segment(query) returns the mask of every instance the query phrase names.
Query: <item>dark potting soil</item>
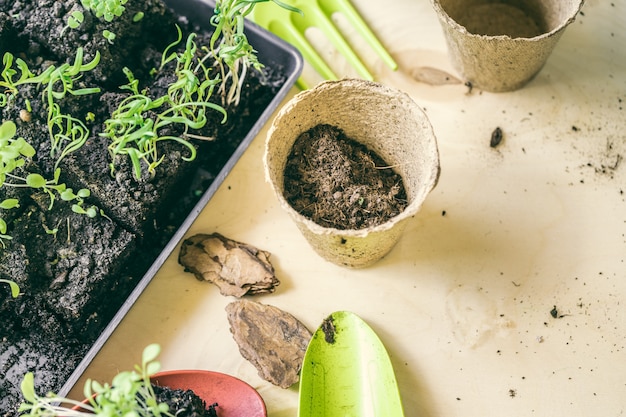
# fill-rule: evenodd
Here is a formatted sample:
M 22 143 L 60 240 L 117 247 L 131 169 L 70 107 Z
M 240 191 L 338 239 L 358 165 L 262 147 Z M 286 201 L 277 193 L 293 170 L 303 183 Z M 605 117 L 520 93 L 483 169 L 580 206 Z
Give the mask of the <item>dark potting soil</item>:
M 334 126 L 321 124 L 300 135 L 295 142 L 288 157 L 284 177 L 284 190 L 285 198 L 294 209 L 304 216 L 323 226 L 342 230 L 351 229 L 361 229 L 381 224 L 401 213 L 407 205 L 407 198 L 402 179 L 381 157 L 371 150 L 345 135 L 342 130 Z
M 216 408 L 220 407 L 218 402 L 208 404 L 191 390 L 174 389 L 152 385 L 158 402 L 168 404 L 170 413 L 178 417 L 217 417 Z
M 123 15 L 109 23 L 85 11 L 85 21 L 76 29 L 65 29 L 70 12 L 81 9 L 80 0 L 0 0 L 0 56 L 8 52 L 24 60 L 33 74 L 39 74 L 52 65 L 73 64 L 78 46 L 84 49 L 84 62 L 90 62 L 98 50 L 101 61 L 94 69 L 83 73 L 74 88 L 99 87 L 101 93 L 77 96 L 67 94 L 59 103 L 62 111 L 84 122 L 90 134 L 84 146 L 60 160 L 60 182 L 75 190 L 86 188 L 92 193 L 85 201 L 85 207 L 96 206 L 100 214 L 93 218 L 73 212 L 70 204 L 56 197 L 52 210 L 47 193 L 29 188 L 0 187 L 0 201 L 10 197 L 19 199 L 20 207 L 9 210 L 0 209 L 0 217 L 7 222 L 7 234 L 13 238 L 0 244 L 0 278 L 13 280 L 19 284 L 22 294 L 14 300 L 5 285 L 0 286 L 0 416 L 13 416 L 21 401 L 20 383 L 26 371 L 34 371 L 36 387 L 42 392 L 59 391 L 166 244 L 216 177 L 285 80 L 284 69 L 266 67 L 262 72 L 250 70 L 239 106 L 227 107 L 228 121 L 222 125 L 220 112 L 209 112 L 207 126 L 193 134 L 215 139 L 210 141 L 192 140 L 198 156 L 191 162 L 182 161 L 190 154 L 186 148 L 172 141 L 159 143 L 159 152 L 165 159 L 150 176 L 144 168 L 140 181 L 135 179 L 129 159 L 120 157 L 110 160 L 107 139 L 99 135 L 112 110 L 129 93 L 118 88 L 128 82 L 121 68 L 128 67 L 150 97 L 159 97 L 167 87 L 173 63 L 158 71 L 163 50 L 177 38 L 176 23 L 183 29 L 182 48 L 190 31 L 199 33 L 195 43 L 208 45 L 210 34 L 177 16 L 159 0 L 128 1 Z M 25 84 L 0 110 L 0 121 L 12 120 L 17 126 L 17 137 L 22 137 L 36 149 L 36 155 L 15 173 L 24 177 L 27 173 L 38 173 L 49 179 L 53 178 L 56 160 L 50 156 L 52 148 L 47 125 L 48 106 L 37 84 Z M 101 34 L 105 29 L 117 34 L 112 44 Z M 171 128 L 161 134 L 181 135 L 182 129 Z M 145 15 L 138 22 L 132 19 L 139 11 Z M 215 94 L 212 98 L 222 104 Z

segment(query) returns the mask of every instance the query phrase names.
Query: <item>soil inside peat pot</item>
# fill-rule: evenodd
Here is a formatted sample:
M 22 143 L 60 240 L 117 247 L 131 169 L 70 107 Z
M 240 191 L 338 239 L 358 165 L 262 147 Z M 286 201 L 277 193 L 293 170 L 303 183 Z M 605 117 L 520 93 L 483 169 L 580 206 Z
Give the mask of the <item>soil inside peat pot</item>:
M 379 225 L 401 213 L 407 205 L 407 197 L 401 176 L 378 155 L 363 145 L 346 136 L 342 130 L 334 126 L 321 124 L 303 133 L 297 138 L 288 157 L 285 170 L 284 189 L 285 198 L 294 209 L 321 226 L 343 230 L 351 229 L 356 230 Z
M 176 58 L 163 64 L 162 57 L 176 52 L 180 57 L 189 43 L 189 34 L 196 33 L 197 54 L 193 55 L 191 67 L 197 67 L 211 36 L 210 13 L 196 22 L 177 15 L 160 0 L 137 0 L 126 2 L 124 12 L 110 21 L 83 9 L 79 0 L 0 1 L 0 53 L 4 58 L 0 80 L 0 123 L 10 121 L 16 125 L 15 138 L 24 138 L 36 154 L 22 157 L 24 164 L 15 168 L 0 185 L 0 200 L 17 199 L 20 205 L 10 209 L 0 208 L 0 218 L 7 224 L 0 240 L 0 278 L 17 282 L 22 294 L 13 299 L 7 285 L 0 285 L 0 416 L 13 416 L 21 402 L 20 384 L 25 372 L 33 371 L 38 391 L 59 391 L 234 153 L 287 78 L 284 67 L 277 65 L 248 70 L 238 105 L 225 103 L 217 92 L 205 97 L 212 104 L 223 106 L 227 115 L 205 106 L 206 125 L 186 129 L 182 123 L 164 123 L 158 130 L 156 165 L 150 170 L 145 160 L 135 165 L 127 153 L 112 154 L 111 120 L 122 104 L 128 103 L 133 95 L 145 103 L 158 101 L 178 78 Z M 47 181 L 46 186 L 24 187 L 26 177 L 34 173 Z M 132 116 L 160 117 L 166 107 L 155 107 Z M 68 24 L 75 11 L 81 11 L 83 19 L 75 29 Z M 57 70 L 60 77 L 46 85 L 41 79 Z M 24 78 L 41 76 L 40 82 L 18 82 Z M 72 190 L 73 197 L 61 193 L 60 185 Z M 212 67 L 210 58 L 203 63 Z

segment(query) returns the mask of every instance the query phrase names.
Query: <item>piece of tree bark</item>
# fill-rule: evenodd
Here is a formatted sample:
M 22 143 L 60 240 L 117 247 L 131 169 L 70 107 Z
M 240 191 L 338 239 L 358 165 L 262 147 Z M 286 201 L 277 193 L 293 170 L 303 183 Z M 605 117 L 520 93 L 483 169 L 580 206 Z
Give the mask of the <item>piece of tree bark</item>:
M 238 300 L 227 305 L 226 309 L 231 332 L 239 347 L 241 355 L 256 367 L 261 377 L 275 385 L 286 388 L 298 382 L 304 356 L 312 334 L 303 324 L 292 315 L 275 307 L 248 300 Z
M 229 239 L 218 233 L 211 234 L 197 234 L 185 240 L 182 245 L 179 254 L 179 263 L 184 266 L 186 271 L 192 272 L 198 280 L 205 280 L 216 284 L 223 295 L 230 295 L 238 297 L 263 293 L 272 293 L 280 282 L 275 276 L 274 269 L 269 260 L 270 253 L 256 248 L 250 245 Z
M 410 72 L 411 75 L 416 81 L 428 84 L 434 86 L 454 84 L 461 84 L 461 80 L 450 74 L 442 70 L 436 68 L 424 66 L 422 67 L 413 68 Z

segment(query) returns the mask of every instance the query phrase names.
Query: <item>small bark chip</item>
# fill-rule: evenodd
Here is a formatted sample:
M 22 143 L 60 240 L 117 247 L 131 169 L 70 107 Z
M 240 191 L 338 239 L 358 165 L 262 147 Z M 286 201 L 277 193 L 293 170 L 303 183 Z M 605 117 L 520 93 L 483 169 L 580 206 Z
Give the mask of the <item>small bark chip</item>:
M 306 350 L 312 334 L 300 321 L 290 314 L 275 307 L 248 300 L 237 300 L 227 305 L 226 309 L 231 332 L 238 345 L 241 355 L 255 366 L 263 379 L 283 388 L 288 388 L 299 381 L 299 376 Z
M 181 247 L 178 260 L 185 270 L 194 274 L 198 280 L 205 280 L 216 284 L 222 294 L 238 297 L 263 293 L 272 293 L 280 282 L 275 276 L 274 269 L 269 260 L 270 253 L 246 244 L 229 239 L 217 233 L 212 234 L 197 234 L 185 240 Z
M 411 75 L 416 81 L 428 84 L 433 86 L 453 84 L 461 84 L 460 80 L 449 73 L 439 69 L 431 67 L 425 66 L 413 68 L 410 72 Z

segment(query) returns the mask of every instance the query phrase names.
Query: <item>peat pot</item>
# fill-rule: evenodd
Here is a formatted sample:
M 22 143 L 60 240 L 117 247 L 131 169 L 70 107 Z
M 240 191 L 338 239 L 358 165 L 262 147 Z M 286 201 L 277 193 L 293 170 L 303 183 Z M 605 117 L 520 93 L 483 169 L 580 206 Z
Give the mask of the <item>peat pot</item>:
M 282 208 L 287 211 L 314 250 L 323 258 L 338 265 L 355 268 L 364 267 L 374 263 L 387 254 L 399 240 L 408 220 L 416 214 L 427 196 L 437 183 L 440 171 L 438 148 L 431 124 L 422 110 L 407 94 L 375 82 L 353 79 L 345 79 L 338 81 L 325 81 L 310 90 L 299 93 L 284 106 L 274 119 L 267 136 L 264 160 L 266 178 L 274 191 Z M 364 145 L 384 159 L 402 178 L 408 199 L 408 204 L 404 211 L 384 223 L 364 229 L 341 229 L 321 226 L 298 212 L 289 204 L 284 195 L 284 175 L 287 159 L 294 143 L 300 134 L 320 124 L 328 124 L 343 130 L 346 136 Z
M 454 67 L 462 76 L 474 86 L 487 91 L 496 92 L 512 91 L 521 88 L 541 70 L 567 26 L 573 22 L 583 3 L 583 0 L 516 0 L 504 1 L 482 0 L 431 0 L 440 22 L 447 42 L 449 56 Z

